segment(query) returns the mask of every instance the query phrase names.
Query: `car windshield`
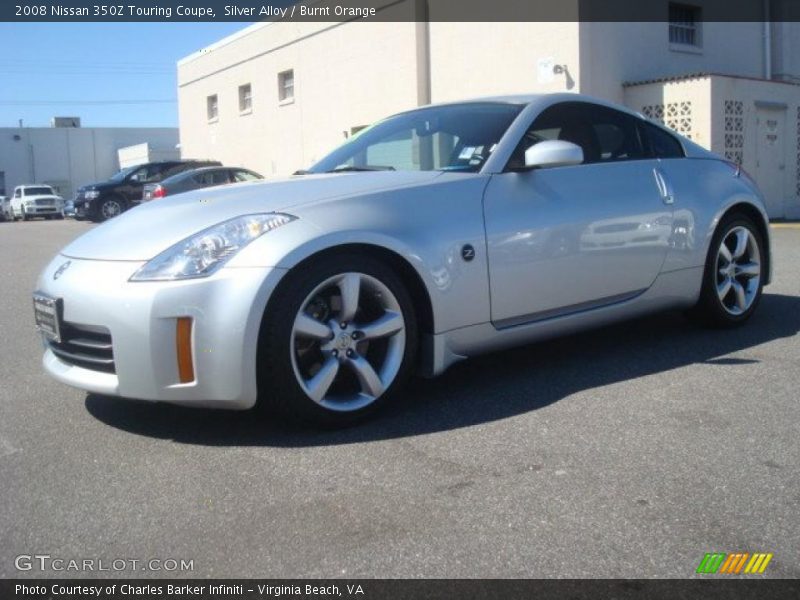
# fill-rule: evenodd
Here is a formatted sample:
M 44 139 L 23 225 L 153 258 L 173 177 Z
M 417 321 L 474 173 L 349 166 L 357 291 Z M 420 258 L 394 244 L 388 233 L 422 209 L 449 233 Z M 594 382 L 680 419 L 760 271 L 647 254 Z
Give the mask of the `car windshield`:
M 387 170 L 406 170 L 421 171 L 440 170 L 470 172 L 478 171 L 487 159 L 504 133 L 522 109 L 523 105 L 494 102 L 476 102 L 424 108 L 396 115 L 363 130 L 303 173 Z
M 138 165 L 136 166 L 128 167 L 119 171 L 113 175 L 109 179 L 110 181 L 119 182 L 125 179 L 125 177 L 131 173 L 139 167 Z
M 41 186 L 39 187 L 32 187 L 24 188 L 24 196 L 49 195 L 54 195 L 54 191 L 49 187 Z

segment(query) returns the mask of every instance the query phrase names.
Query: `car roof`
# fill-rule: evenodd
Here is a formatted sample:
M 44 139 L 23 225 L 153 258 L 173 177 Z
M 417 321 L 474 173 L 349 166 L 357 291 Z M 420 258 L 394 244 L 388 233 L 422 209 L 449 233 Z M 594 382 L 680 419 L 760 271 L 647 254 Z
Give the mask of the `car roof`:
M 177 182 L 204 172 L 233 169 L 238 169 L 238 167 L 230 167 L 219 165 L 211 165 L 213 166 L 208 166 L 185 170 L 170 176 L 158 183 L 151 183 L 145 185 L 152 186 L 167 184 Z

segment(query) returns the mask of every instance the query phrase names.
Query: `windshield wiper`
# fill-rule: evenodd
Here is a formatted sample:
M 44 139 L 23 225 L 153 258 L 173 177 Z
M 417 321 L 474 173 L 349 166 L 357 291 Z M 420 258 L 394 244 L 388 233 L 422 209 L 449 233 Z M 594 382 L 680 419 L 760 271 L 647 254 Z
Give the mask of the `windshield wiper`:
M 341 166 L 325 172 L 328 173 L 353 172 L 383 171 L 395 171 L 396 169 L 391 166 L 351 166 Z

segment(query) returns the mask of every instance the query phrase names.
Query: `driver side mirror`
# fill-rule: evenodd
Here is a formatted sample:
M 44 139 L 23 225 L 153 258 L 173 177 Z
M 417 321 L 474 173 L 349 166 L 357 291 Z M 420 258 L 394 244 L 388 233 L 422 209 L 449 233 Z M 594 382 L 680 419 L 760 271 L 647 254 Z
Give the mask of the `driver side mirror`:
M 525 169 L 564 166 L 569 166 L 581 164 L 584 160 L 583 151 L 581 147 L 573 143 L 561 140 L 546 140 L 533 145 L 525 151 Z

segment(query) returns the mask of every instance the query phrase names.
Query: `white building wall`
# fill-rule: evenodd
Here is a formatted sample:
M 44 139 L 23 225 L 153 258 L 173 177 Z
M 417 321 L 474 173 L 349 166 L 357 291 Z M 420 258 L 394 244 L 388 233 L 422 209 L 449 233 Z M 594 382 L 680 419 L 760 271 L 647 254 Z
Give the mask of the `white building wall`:
M 42 183 L 54 185 L 66 197 L 70 197 L 79 186 L 108 178 L 119 169 L 117 154 L 119 148 L 148 140 L 158 146 L 176 146 L 178 135 L 176 128 L 0 128 L 0 171 L 5 172 L 5 188 L 7 193 L 20 184 Z
M 698 73 L 732 74 L 750 77 L 764 77 L 763 23 L 703 23 L 701 27 L 701 47 L 676 46 L 669 43 L 669 26 L 667 22 L 624 23 L 582 22 L 580 26 L 580 52 L 581 74 L 580 85 L 582 92 L 617 102 L 623 102 L 622 83 Z
M 682 80 L 629 86 L 624 88 L 623 101 L 630 108 L 664 124 L 706 148 L 716 150 L 712 138 L 712 119 L 711 86 L 709 77 L 699 77 Z
M 266 176 L 287 174 L 306 167 L 343 142 L 352 129 L 368 125 L 389 114 L 417 105 L 417 27 L 415 22 L 367 22 L 356 21 L 345 24 L 281 22 L 254 26 L 219 46 L 186 58 L 178 64 L 179 108 L 182 156 L 220 160 L 225 164 L 248 167 Z M 277 74 L 290 69 L 294 72 L 294 99 L 290 102 L 279 102 Z M 245 115 L 239 112 L 238 87 L 250 83 L 252 91 L 252 110 Z M 215 93 L 218 97 L 219 114 L 215 122 L 208 122 L 206 99 Z
M 579 24 L 575 22 L 559 23 L 528 23 L 522 22 L 470 23 L 434 22 L 430 26 L 431 101 L 435 103 L 489 95 L 544 93 L 551 92 L 580 91 Z M 552 60 L 553 64 L 567 66 L 567 73 L 552 76 L 551 81 L 541 81 L 538 75 L 539 60 Z
M 626 105 L 664 123 L 705 147 L 741 165 L 758 183 L 765 197 L 770 218 L 800 218 L 800 85 L 733 77 L 709 76 L 682 80 L 629 86 L 625 88 L 624 99 Z

